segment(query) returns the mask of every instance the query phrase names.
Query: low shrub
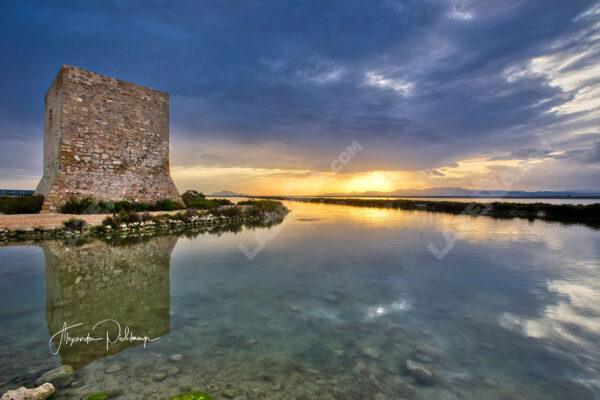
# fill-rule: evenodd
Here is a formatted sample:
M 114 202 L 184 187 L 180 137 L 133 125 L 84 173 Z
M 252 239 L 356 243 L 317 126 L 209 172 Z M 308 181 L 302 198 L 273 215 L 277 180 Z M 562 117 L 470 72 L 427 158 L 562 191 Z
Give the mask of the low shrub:
M 44 196 L 40 195 L 30 195 L 32 196 L 12 197 L 0 197 L 0 213 L 7 214 L 32 214 L 39 213 L 42 207 Z
M 129 224 L 135 222 L 139 222 L 143 221 L 143 217 L 139 214 L 134 211 L 128 210 L 130 211 L 122 210 L 116 214 L 114 214 L 103 219 L 102 224 L 103 226 L 119 227 L 122 223 Z M 144 213 L 150 218 L 145 220 L 153 219 L 148 213 Z
M 114 203 L 112 211 L 115 213 L 118 213 L 123 211 L 127 212 L 128 211 L 132 211 L 136 210 L 135 203 L 132 203 L 128 201 L 118 201 Z M 145 203 L 144 206 L 146 206 Z
M 236 206 L 232 206 L 234 207 L 230 207 L 218 208 L 212 212 L 214 213 L 212 214 L 218 215 L 222 215 L 229 218 L 239 216 L 241 213 L 241 208 Z
M 86 197 L 79 199 L 71 197 L 60 209 L 61 213 L 68 214 L 83 214 L 90 213 L 88 209 L 91 209 L 94 204 L 93 198 Z
M 184 200 L 185 204 L 188 208 L 200 210 L 211 209 L 215 208 L 221 205 L 232 205 L 231 201 L 224 199 L 207 199 L 202 197 L 192 198 L 188 197 L 187 200 L 185 197 Z
M 198 192 L 194 190 L 187 190 L 186 192 L 181 195 L 181 196 L 185 203 L 186 201 L 186 199 L 196 199 L 200 198 L 204 199 L 206 197 L 205 196 L 202 192 Z
M 251 205 L 253 209 L 258 210 L 262 212 L 272 212 L 281 209 L 283 206 L 281 202 L 269 200 L 244 200 L 246 201 L 241 201 L 236 204 L 239 205 Z
M 166 199 L 159 201 L 152 206 L 149 207 L 149 210 L 154 211 L 171 211 L 180 209 L 184 209 L 185 207 L 184 205 L 178 202 L 176 202 L 170 199 Z
M 117 221 L 117 216 L 115 215 L 113 216 L 108 216 L 102 220 L 102 225 L 105 226 L 117 227 L 120 225 Z
M 173 220 L 177 220 L 185 222 L 190 222 L 192 218 L 192 217 L 197 216 L 199 215 L 198 211 L 197 211 L 193 209 L 188 209 L 184 211 L 180 211 L 176 213 L 171 215 L 167 214 L 163 214 L 156 217 L 161 217 L 161 219 L 154 218 L 155 223 L 156 222 L 165 220 L 165 221 L 170 219 Z
M 203 200 L 205 200 L 205 195 L 196 191 L 192 190 L 189 190 L 184 193 L 181 196 L 187 208 L 203 208 L 198 205 L 203 204 Z
M 183 213 L 184 217 L 189 219 L 195 216 L 197 216 L 199 215 L 198 211 L 197 211 L 193 209 L 188 209 L 184 212 Z
M 141 214 L 141 220 L 142 222 L 146 222 L 151 220 L 154 218 L 147 212 L 145 212 Z
M 93 231 L 97 234 L 103 234 L 107 232 L 107 230 L 106 226 L 102 225 L 98 225 L 93 227 Z
M 123 210 L 117 213 L 117 215 L 121 223 L 125 223 L 127 224 L 137 222 L 141 222 L 141 215 L 131 210 Z
M 96 201 L 87 197 L 79 199 L 72 198 L 60 208 L 60 212 L 70 214 L 106 214 L 111 213 L 116 214 L 123 211 L 128 212 L 163 211 L 171 211 L 185 208 L 184 204 L 168 199 L 163 199 L 151 204 L 141 202 L 119 201 L 115 202 L 102 200 Z
M 159 224 L 163 224 L 167 222 L 170 218 L 171 220 L 171 215 L 167 214 L 159 214 L 161 215 L 156 215 L 152 217 L 152 219 L 155 223 Z
M 64 222 L 63 221 L 63 225 L 67 230 L 74 231 L 81 231 L 82 229 L 86 224 L 84 220 L 76 218 L 72 218 L 68 220 Z
M 258 217 L 262 215 L 262 211 L 260 209 L 252 207 L 250 207 L 247 211 L 246 209 L 246 214 L 250 216 L 251 217 Z

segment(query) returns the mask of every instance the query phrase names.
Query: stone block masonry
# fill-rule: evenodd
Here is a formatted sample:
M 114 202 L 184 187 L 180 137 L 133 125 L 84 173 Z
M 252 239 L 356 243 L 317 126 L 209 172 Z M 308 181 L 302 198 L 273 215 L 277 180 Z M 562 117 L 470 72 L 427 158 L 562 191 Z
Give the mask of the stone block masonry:
M 159 200 L 168 199 L 181 202 L 181 198 L 169 172 L 169 94 L 67 65 L 63 65 L 47 93 L 45 99 L 44 138 L 44 174 L 35 192 L 45 196 L 41 213 L 58 213 L 61 206 L 71 198 L 90 197 L 97 200 L 122 200 L 153 203 Z

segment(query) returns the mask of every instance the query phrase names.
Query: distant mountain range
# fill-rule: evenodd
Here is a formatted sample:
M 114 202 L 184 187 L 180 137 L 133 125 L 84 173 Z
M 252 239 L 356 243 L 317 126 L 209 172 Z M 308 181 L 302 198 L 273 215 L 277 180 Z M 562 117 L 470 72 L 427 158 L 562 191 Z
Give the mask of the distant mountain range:
M 340 193 L 323 193 L 318 196 L 324 196 L 337 197 L 342 196 L 365 197 L 537 197 L 541 198 L 560 197 L 600 197 L 600 192 L 576 191 L 535 191 L 531 192 L 527 191 L 483 191 L 479 192 L 472 190 L 459 187 L 436 187 L 438 188 L 418 189 L 401 189 L 390 192 L 368 191 L 362 192 Z
M 252 197 L 249 195 L 236 193 L 231 191 L 224 190 L 210 194 L 206 196 L 213 197 Z

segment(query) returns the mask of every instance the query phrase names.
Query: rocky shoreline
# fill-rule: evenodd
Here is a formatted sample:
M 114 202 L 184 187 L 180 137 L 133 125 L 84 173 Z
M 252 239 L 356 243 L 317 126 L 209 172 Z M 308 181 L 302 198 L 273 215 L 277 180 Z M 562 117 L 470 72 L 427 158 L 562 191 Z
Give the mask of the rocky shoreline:
M 143 236 L 150 236 L 156 234 L 175 233 L 191 229 L 198 230 L 244 224 L 259 226 L 267 226 L 279 222 L 289 211 L 285 207 L 275 211 L 264 212 L 259 215 L 251 215 L 243 212 L 238 215 L 229 216 L 221 215 L 214 215 L 208 211 L 202 214 L 187 216 L 182 212 L 171 214 L 164 213 L 156 216 L 152 220 L 126 223 L 121 223 L 117 226 L 105 225 L 85 225 L 78 229 L 73 229 L 64 225 L 55 227 L 49 226 L 36 226 L 24 228 L 0 228 L 0 243 L 7 243 L 27 241 L 32 242 L 44 240 L 50 240 L 74 238 L 101 238 L 110 239 L 114 237 Z

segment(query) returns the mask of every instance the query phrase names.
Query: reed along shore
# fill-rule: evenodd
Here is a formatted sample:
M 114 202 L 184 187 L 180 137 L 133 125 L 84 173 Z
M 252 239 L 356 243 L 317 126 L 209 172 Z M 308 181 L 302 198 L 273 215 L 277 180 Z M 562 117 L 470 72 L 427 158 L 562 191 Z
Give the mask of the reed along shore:
M 442 200 L 438 201 L 427 200 L 387 199 L 371 199 L 316 197 L 298 197 L 260 196 L 264 199 L 281 200 L 363 207 L 381 208 L 438 212 L 476 216 L 487 216 L 497 218 L 524 218 L 532 220 L 537 219 L 567 223 L 578 223 L 600 229 L 600 203 L 585 205 L 559 204 L 550 204 L 541 202 L 531 203 L 507 202 L 481 202 L 476 199 L 471 203 L 463 202 Z

